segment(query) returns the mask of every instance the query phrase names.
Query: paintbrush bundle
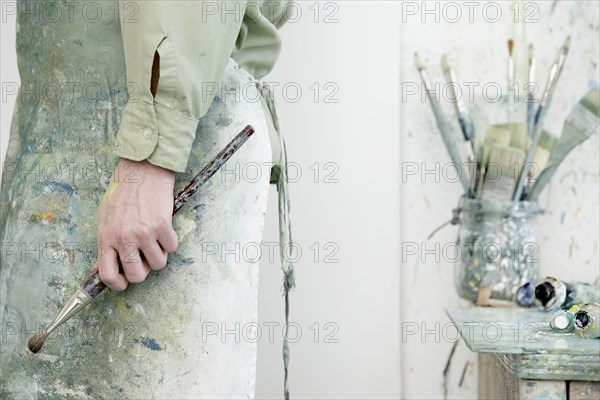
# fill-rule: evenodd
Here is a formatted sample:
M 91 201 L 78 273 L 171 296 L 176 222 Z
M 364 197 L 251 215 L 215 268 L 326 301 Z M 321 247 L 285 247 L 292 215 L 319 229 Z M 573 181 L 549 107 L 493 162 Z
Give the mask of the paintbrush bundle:
M 537 199 L 569 152 L 593 134 L 598 126 L 600 107 L 600 93 L 597 88 L 589 90 L 569 115 L 559 137 L 545 129 L 543 125 L 569 51 L 571 39 L 567 37 L 551 66 L 546 85 L 538 102 L 533 91 L 536 65 L 532 45 L 527 48 L 512 40 L 508 40 L 508 77 L 507 122 L 489 126 L 485 132 L 476 132 L 475 123 L 467 106 L 461 96 L 457 76 L 447 55 L 442 56 L 441 67 L 447 82 L 456 118 L 453 124 L 447 119 L 435 97 L 424 62 L 416 55 L 415 60 L 444 143 L 452 161 L 457 167 L 465 193 L 451 223 L 460 223 L 458 244 L 462 254 L 458 263 L 455 284 L 460 296 L 482 305 L 499 305 L 499 301 L 509 300 L 513 306 L 517 298 L 525 299 L 524 285 L 537 279 L 538 266 L 531 256 L 528 245 L 535 244 L 535 218 L 540 212 L 536 204 Z M 516 44 L 529 53 L 528 64 L 526 101 L 520 102 L 510 96 L 517 83 L 515 77 L 524 75 L 515 73 L 514 48 Z
M 565 122 L 561 136 L 557 137 L 543 128 L 543 123 L 547 113 L 572 41 L 568 36 L 551 67 L 546 85 L 538 104 L 533 91 L 536 65 L 533 55 L 533 45 L 528 46 L 529 58 L 527 80 L 526 112 L 522 121 L 514 121 L 520 113 L 513 113 L 513 109 L 519 106 L 512 98 L 508 98 L 508 123 L 491 125 L 484 134 L 476 135 L 475 124 L 467 106 L 459 94 L 460 87 L 454 70 L 447 55 L 442 56 L 441 67 L 450 89 L 451 101 L 454 107 L 460 137 L 455 134 L 440 105 L 433 96 L 433 90 L 425 65 L 416 54 L 416 64 L 422 79 L 443 140 L 452 161 L 457 167 L 466 197 L 492 200 L 535 201 L 568 153 L 576 146 L 591 136 L 597 128 L 600 109 L 599 92 L 596 88 L 590 90 L 575 107 Z M 514 40 L 509 40 L 508 82 L 510 94 L 515 81 L 513 54 Z M 476 163 L 477 167 L 470 167 Z

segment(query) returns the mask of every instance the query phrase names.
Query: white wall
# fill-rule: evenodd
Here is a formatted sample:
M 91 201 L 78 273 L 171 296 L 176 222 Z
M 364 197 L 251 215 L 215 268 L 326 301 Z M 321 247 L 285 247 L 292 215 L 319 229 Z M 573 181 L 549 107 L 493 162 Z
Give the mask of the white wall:
M 310 2 L 302 2 L 303 19 L 283 29 L 284 48 L 279 62 L 269 80 L 299 83 L 305 94 L 298 103 L 286 102 L 280 92 L 278 97 L 280 117 L 287 140 L 290 160 L 300 165 L 303 175 L 299 182 L 291 185 L 294 237 L 305 253 L 298 265 L 298 287 L 292 297 L 292 319 L 301 325 L 304 335 L 299 342 L 291 346 L 291 395 L 295 398 L 398 398 L 400 394 L 399 315 L 400 302 L 398 261 L 399 225 L 399 189 L 397 176 L 399 161 L 399 127 L 397 113 L 399 106 L 399 4 L 394 1 L 333 2 L 340 8 L 335 15 L 337 23 L 315 23 Z M 260 342 L 257 396 L 263 398 L 281 398 L 281 341 L 279 336 L 274 343 Z M 281 274 L 277 263 L 262 263 L 259 321 L 282 321 Z M 309 87 L 315 82 L 332 83 L 338 87 L 337 103 L 326 103 L 324 97 L 315 102 Z M 276 220 L 275 197 L 273 193 L 265 240 L 276 241 Z M 340 328 L 334 337 L 340 343 L 324 343 L 323 326 L 329 322 Z M 322 251 L 325 243 L 334 243 L 340 250 L 334 257 L 339 263 L 326 263 L 322 258 L 332 250 Z M 336 164 L 338 183 L 324 183 L 325 174 L 334 170 L 322 170 L 327 162 Z M 308 249 L 315 241 L 322 247 L 319 263 L 313 260 L 314 253 Z M 321 336 L 316 344 L 310 327 L 316 322 L 321 323 Z M 309 167 L 317 161 L 321 166 L 321 175 L 318 183 Z M 326 9 L 321 3 L 321 18 L 335 8 Z

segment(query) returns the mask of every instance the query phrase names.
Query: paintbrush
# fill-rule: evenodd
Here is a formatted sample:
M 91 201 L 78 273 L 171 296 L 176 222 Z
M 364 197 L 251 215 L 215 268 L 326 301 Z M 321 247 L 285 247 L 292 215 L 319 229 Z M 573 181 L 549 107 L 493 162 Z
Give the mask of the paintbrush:
M 530 189 L 539 176 L 541 171 L 545 168 L 549 160 L 552 150 L 558 141 L 555 135 L 543 130 L 531 164 L 530 165 L 529 174 L 527 177 L 527 181 L 522 194 L 521 199 L 526 199 Z
M 448 152 L 453 162 L 456 166 L 459 172 L 461 182 L 465 191 L 469 192 L 469 179 L 464 164 L 465 160 L 462 159 L 456 145 L 456 140 L 453 136 L 450 130 L 440 107 L 434 96 L 434 92 L 429 79 L 428 74 L 424 66 L 419 57 L 418 53 L 415 53 L 415 63 L 425 87 L 426 92 L 439 129 Z
M 107 287 L 101 280 L 98 272 L 96 271 L 87 278 L 80 289 L 70 299 L 52 323 L 45 329 L 38 332 L 29 340 L 28 345 L 29 349 L 34 353 L 38 353 L 41 349 L 49 334 L 51 333 L 90 303 Z M 184 189 L 174 198 L 173 215 L 179 210 L 189 198 L 193 196 L 203 184 L 207 182 L 211 176 L 215 174 L 219 169 L 248 139 L 254 132 L 254 128 L 248 125 L 196 175 Z M 117 258 L 120 270 L 122 270 L 121 260 Z
M 469 188 L 467 193 L 469 198 L 474 198 L 475 194 L 476 179 L 475 175 L 471 169 L 472 164 L 477 162 L 474 153 L 474 137 L 475 133 L 474 124 L 469 112 L 458 90 L 459 88 L 455 74 L 449 63 L 447 55 L 443 55 L 441 64 L 444 74 L 448 82 L 451 87 L 452 99 L 459 124 L 464 138 L 464 142 L 460 143 L 459 149 L 461 160 L 468 160 L 469 164 Z
M 459 88 L 454 70 L 451 67 L 447 55 L 444 55 L 442 59 L 442 68 L 447 80 L 451 87 L 451 91 L 455 110 L 465 142 L 466 141 L 470 142 L 471 147 L 473 148 L 473 144 L 475 133 L 474 123 L 468 110 L 458 91 Z
M 507 70 L 508 68 L 508 90 L 507 95 L 508 95 L 507 99 L 508 113 L 508 122 L 511 122 L 512 118 L 512 103 L 513 101 L 511 91 L 513 90 L 514 82 L 514 61 L 513 54 L 514 42 L 511 38 L 508 41 L 508 49 L 509 53 Z
M 534 48 L 533 44 L 529 44 L 529 59 L 528 82 L 527 107 L 527 130 L 529 138 L 533 138 L 535 131 L 535 97 L 534 93 L 535 77 L 535 67 Z
M 522 165 L 525 154 L 523 150 L 512 147 L 494 144 L 491 151 L 485 179 L 483 185 L 481 199 L 488 200 L 510 201 L 514 192 L 515 186 L 515 177 L 520 173 L 519 169 Z M 516 165 L 517 172 L 513 171 Z
M 479 172 L 477 179 L 476 191 L 475 196 L 476 199 L 480 199 L 482 198 L 483 188 L 485 178 L 486 170 L 486 166 L 482 164 L 480 167 Z
M 562 132 L 560 138 L 552 149 L 547 165 L 541 172 L 532 187 L 527 200 L 536 200 L 546 185 L 551 179 L 561 163 L 570 152 L 578 145 L 590 137 L 596 130 L 599 124 L 600 102 L 600 91 L 596 88 L 588 91 L 586 95 L 581 99 L 570 113 L 564 123 Z
M 530 145 L 525 162 L 525 166 L 519 178 L 517 189 L 514 194 L 513 201 L 519 201 L 523 193 L 528 177 L 530 174 L 529 169 L 535 153 L 537 145 L 542 133 L 542 122 L 547 112 L 558 80 L 562 71 L 570 46 L 571 38 L 569 35 L 559 51 L 555 61 L 550 71 L 546 87 L 541 99 L 540 104 L 537 110 L 535 118 L 535 134 Z

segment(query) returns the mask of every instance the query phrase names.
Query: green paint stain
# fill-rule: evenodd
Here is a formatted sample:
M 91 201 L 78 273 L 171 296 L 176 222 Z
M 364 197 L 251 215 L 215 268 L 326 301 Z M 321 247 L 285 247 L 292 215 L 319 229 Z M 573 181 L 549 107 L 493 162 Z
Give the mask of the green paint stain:
M 38 194 L 42 193 L 45 187 L 45 185 L 40 182 L 36 182 L 33 186 L 33 189 L 36 194 Z

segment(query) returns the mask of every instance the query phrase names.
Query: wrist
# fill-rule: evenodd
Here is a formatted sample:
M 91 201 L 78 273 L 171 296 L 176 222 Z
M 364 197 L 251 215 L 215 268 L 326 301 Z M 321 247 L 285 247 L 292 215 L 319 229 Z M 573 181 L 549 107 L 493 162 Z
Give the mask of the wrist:
M 133 177 L 141 172 L 140 176 L 149 176 L 153 179 L 159 180 L 165 183 L 174 184 L 175 178 L 175 172 L 160 166 L 155 165 L 146 160 L 135 161 L 124 158 L 120 158 L 118 168 L 127 175 Z

